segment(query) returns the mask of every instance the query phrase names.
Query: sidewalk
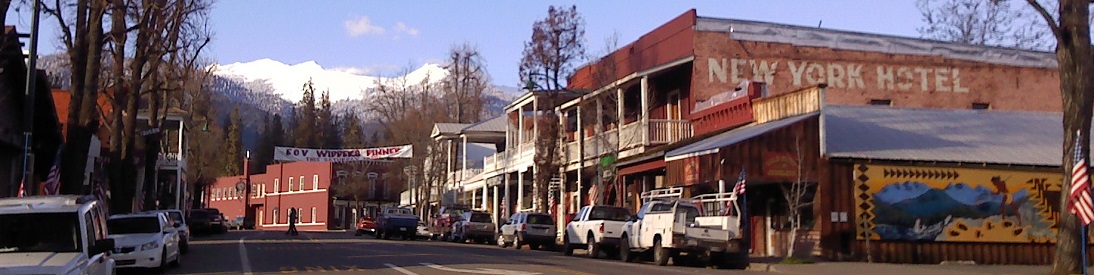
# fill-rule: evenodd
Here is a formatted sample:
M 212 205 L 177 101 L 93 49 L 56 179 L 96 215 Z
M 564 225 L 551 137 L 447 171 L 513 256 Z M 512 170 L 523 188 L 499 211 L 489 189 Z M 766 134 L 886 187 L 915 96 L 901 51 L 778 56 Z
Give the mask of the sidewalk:
M 1049 270 L 1050 266 L 1012 265 L 924 265 L 902 264 L 866 263 L 858 262 L 821 262 L 813 264 L 783 264 L 758 262 L 751 265 L 748 270 L 759 271 L 767 271 L 776 274 L 890 274 L 936 274 L 959 275 L 982 274 L 1008 275 L 1013 274 L 1046 274 Z

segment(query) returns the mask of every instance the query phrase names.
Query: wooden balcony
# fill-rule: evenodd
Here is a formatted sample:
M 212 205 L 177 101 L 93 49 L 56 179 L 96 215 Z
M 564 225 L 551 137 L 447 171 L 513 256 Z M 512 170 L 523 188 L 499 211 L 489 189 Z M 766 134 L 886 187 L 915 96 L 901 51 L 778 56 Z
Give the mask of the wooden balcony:
M 693 135 L 692 122 L 684 120 L 650 119 L 649 122 L 649 136 L 650 144 L 653 145 L 667 144 L 689 138 Z

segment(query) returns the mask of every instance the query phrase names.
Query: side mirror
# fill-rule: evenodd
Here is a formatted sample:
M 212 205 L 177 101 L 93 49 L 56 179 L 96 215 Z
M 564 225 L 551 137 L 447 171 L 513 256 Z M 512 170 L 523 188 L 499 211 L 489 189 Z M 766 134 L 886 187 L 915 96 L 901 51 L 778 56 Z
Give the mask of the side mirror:
M 175 228 L 179 228 L 181 227 L 181 223 L 174 223 L 173 226 Z
M 90 255 L 94 255 L 104 253 L 108 253 L 114 249 L 115 245 L 115 240 L 110 238 L 105 239 L 96 240 L 94 244 L 89 249 Z

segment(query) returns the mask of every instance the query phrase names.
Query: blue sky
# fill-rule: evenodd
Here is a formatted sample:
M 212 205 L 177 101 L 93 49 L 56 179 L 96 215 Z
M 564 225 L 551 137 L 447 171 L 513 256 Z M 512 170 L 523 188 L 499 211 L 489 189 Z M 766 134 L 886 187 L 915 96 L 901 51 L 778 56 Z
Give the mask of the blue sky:
M 484 58 L 496 85 L 518 86 L 517 68 L 524 42 L 530 38 L 532 23 L 545 17 L 549 5 L 574 5 L 585 18 L 587 49 L 592 52 L 602 52 L 606 38 L 617 32 L 621 46 L 694 7 L 700 16 L 754 20 L 796 25 L 815 26 L 823 20 L 823 27 L 828 28 L 917 37 L 916 28 L 922 24 L 913 0 L 857 1 L 836 0 L 822 1 L 652 1 L 648 0 L 562 1 L 281 1 L 221 0 L 215 4 L 209 21 L 215 36 L 207 57 L 222 64 L 268 58 L 291 64 L 313 60 L 326 68 L 356 68 L 373 75 L 394 75 L 408 68 L 416 68 L 427 62 L 441 62 L 453 45 L 465 43 L 476 45 Z M 41 53 L 59 52 L 54 20 L 43 17 Z M 22 15 L 9 12 L 7 25 L 15 25 L 22 31 L 29 30 L 29 16 L 24 7 Z

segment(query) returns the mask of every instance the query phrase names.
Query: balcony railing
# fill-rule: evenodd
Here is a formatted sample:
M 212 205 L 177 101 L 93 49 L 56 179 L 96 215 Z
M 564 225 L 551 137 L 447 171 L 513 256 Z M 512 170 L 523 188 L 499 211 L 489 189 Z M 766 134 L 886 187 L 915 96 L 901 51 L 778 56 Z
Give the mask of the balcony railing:
M 682 140 L 691 137 L 693 132 L 691 123 L 686 120 L 649 119 L 650 126 L 649 130 L 650 140 L 650 144 L 667 144 Z

